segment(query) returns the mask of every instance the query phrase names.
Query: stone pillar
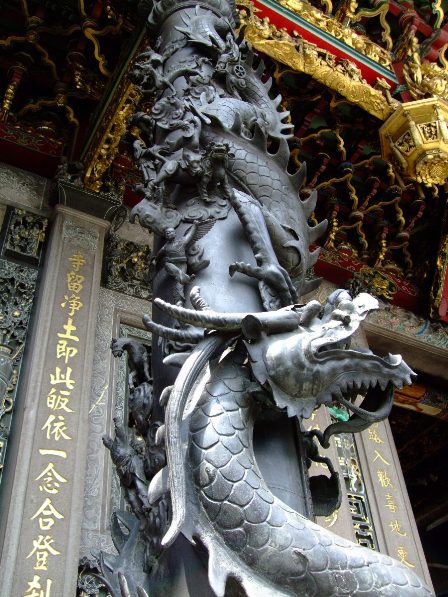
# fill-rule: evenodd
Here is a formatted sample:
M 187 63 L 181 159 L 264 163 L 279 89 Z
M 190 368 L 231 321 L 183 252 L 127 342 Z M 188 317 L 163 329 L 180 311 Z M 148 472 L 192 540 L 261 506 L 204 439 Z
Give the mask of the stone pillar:
M 365 431 L 356 435 L 356 443 L 364 477 L 368 490 L 369 502 L 380 551 L 388 554 L 415 571 L 428 585 L 432 586 L 430 575 L 413 514 L 389 423 L 387 420 L 375 424 Z
M 28 358 L 17 421 L 15 454 L 16 463 L 9 467 L 12 477 L 9 481 L 10 493 L 9 504 L 3 504 L 3 512 L 7 525 L 1 560 L 0 584 L 2 594 L 14 597 L 42 594 L 46 597 L 71 597 L 75 594 L 83 502 L 83 495 L 88 435 L 88 411 L 104 238 L 109 223 L 96 217 L 59 205 L 56 210 L 49 247 L 46 257 Z
M 354 435 L 364 480 L 369 500 L 373 526 L 375 530 L 379 550 L 396 559 L 416 572 L 432 588 L 432 583 L 412 509 L 389 422 L 385 420 L 374 424 L 366 430 Z M 368 346 L 364 330 L 359 330 L 355 343 L 356 347 Z

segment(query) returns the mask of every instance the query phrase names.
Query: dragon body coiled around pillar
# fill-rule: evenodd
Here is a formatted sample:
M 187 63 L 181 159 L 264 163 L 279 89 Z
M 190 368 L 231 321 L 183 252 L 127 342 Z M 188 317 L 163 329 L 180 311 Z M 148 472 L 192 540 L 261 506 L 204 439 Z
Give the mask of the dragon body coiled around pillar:
M 281 97 L 275 97 L 264 64 L 234 30 L 237 20 L 233 3 L 207 0 L 194 4 L 186 1 L 162 0 L 154 2 L 148 20 L 153 43 L 136 60 L 133 77 L 145 97 L 151 98 L 152 110 L 133 115 L 134 156 L 143 178 L 136 190 L 142 197 L 130 216 L 156 235 L 153 255 L 155 310 L 142 321 L 153 334 L 152 372 L 140 384 L 133 376 L 131 424 L 146 452 L 142 454 L 123 444 L 124 431 L 116 421 L 116 440 L 104 439 L 120 468 L 128 502 L 133 505 L 146 549 L 143 581 L 125 577 L 123 559 L 108 565 L 109 578 L 120 567 L 118 595 L 143 595 L 143 583 L 149 593 L 156 584 L 163 556 L 181 535 L 208 548 L 208 585 L 216 596 L 225 595 L 228 579 L 235 579 L 248 597 L 291 595 L 326 597 L 335 595 L 424 597 L 432 594 L 411 569 L 391 558 L 349 542 L 324 529 L 279 499 L 263 478 L 254 453 L 252 434 L 258 415 L 305 420 L 321 405 L 342 404 L 352 416 L 342 429 L 339 422 L 305 436 L 311 452 L 317 452 L 317 442 L 326 448 L 333 433 L 360 431 L 389 415 L 395 388 L 410 383 L 413 373 L 397 354 L 384 357 L 349 349 L 350 338 L 370 310 L 378 307 L 377 301 L 365 293 L 353 298 L 344 290 L 335 291 L 323 305 L 314 300 L 300 306 L 299 298 L 317 286 L 309 275 L 320 251 L 309 247 L 325 232 L 326 221 L 312 227 L 309 222 L 318 198 L 314 191 L 303 201 L 298 194 L 306 181 L 306 166 L 289 173 L 291 125 L 288 112 L 281 111 Z M 312 514 L 310 498 L 304 498 L 303 510 Z M 298 457 L 303 465 L 310 454 L 305 449 Z M 364 395 L 363 404 L 354 403 L 358 393 Z M 340 490 L 334 495 L 333 506 L 340 502 Z
M 368 311 L 377 307 L 376 301 L 368 295 L 360 295 L 353 300 L 345 291 L 336 291 L 321 311 L 315 301 L 302 308 L 297 307 L 270 313 L 271 319 L 264 318 L 265 314 L 216 314 L 207 310 L 199 314 L 157 300 L 158 307 L 186 322 L 201 319 L 204 327 L 216 330 L 192 352 L 171 391 L 170 401 L 185 414 L 166 418 L 166 446 L 169 470 L 160 472 L 150 486 L 149 498 L 156 501 L 169 488 L 159 483 L 161 477 L 169 481 L 173 511 L 172 522 L 163 541 L 170 545 L 179 531 L 204 544 L 209 552 L 209 581 L 217 596 L 224 596 L 227 578 L 236 577 L 248 596 L 269 595 L 302 595 L 308 597 L 329 597 L 337 595 L 421 597 L 433 594 L 412 570 L 392 558 L 350 542 L 317 525 L 279 500 L 264 481 L 256 462 L 252 441 L 253 427 L 259 412 L 266 409 L 266 404 L 258 398 L 269 388 L 272 392 L 272 410 L 280 406 L 298 414 L 316 407 L 317 403 L 330 403 L 354 385 L 367 387 L 370 392 L 389 394 L 391 387 L 410 383 L 412 372 L 398 355 L 381 358 L 368 351 L 363 353 L 340 347 L 354 332 Z M 206 346 L 211 369 L 192 393 L 194 382 L 188 375 L 202 358 Z M 276 376 L 278 359 L 295 372 L 281 382 Z M 356 409 L 372 422 L 374 414 L 364 410 L 362 405 Z M 224 345 L 228 352 L 222 359 L 210 358 L 222 355 Z M 314 390 L 307 396 L 305 387 L 311 384 Z M 221 328 L 222 340 L 220 345 L 216 328 Z M 196 368 L 195 381 L 201 376 Z M 263 326 L 265 331 L 256 336 Z

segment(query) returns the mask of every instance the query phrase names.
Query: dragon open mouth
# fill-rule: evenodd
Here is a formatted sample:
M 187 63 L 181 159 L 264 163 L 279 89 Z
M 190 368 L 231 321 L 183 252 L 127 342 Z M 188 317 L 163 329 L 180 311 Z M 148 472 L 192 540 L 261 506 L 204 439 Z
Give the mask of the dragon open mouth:
M 317 363 L 328 370 L 329 363 L 334 373 L 330 378 L 328 386 L 318 393 L 318 402 L 322 403 L 334 400 L 338 401 L 343 397 L 351 401 L 355 400 L 358 395 L 366 395 L 368 391 L 384 392 L 390 384 L 394 388 L 401 388 L 412 383 L 412 376 L 416 375 L 406 364 L 400 355 L 389 354 L 383 358 L 376 356 L 369 350 L 342 350 L 333 348 L 321 347 L 314 356 Z M 334 368 L 334 363 L 339 363 L 339 367 Z

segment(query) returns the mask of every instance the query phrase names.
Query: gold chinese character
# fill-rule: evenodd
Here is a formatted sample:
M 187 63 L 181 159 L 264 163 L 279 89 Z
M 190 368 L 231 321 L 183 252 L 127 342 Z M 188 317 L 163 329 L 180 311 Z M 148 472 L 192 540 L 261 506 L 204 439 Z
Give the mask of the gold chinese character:
M 50 498 L 46 498 L 43 503 L 37 511 L 30 519 L 31 520 L 38 518 L 39 525 L 41 530 L 50 530 L 55 522 L 54 518 L 60 520 L 65 517 L 59 512 L 54 507 Z
M 408 554 L 407 550 L 403 547 L 398 547 L 397 552 L 397 554 L 399 558 L 400 563 L 404 564 L 410 568 L 415 568 L 415 565 L 407 561 Z
M 392 533 L 395 533 L 401 536 L 407 536 L 406 532 L 401 529 L 401 523 L 397 520 L 393 520 L 389 525 L 390 528 Z
M 69 309 L 69 317 L 73 317 L 76 312 L 80 310 L 83 306 L 79 296 L 75 294 L 70 295 L 72 296 L 65 295 L 60 307 L 65 308 L 68 303 Z
M 381 454 L 378 450 L 375 450 L 375 457 L 373 460 L 373 462 L 375 462 L 379 459 L 380 460 L 385 464 L 389 466 L 390 466 L 390 464 Z
M 378 444 L 383 443 L 384 443 L 383 439 L 378 435 L 377 429 L 373 426 L 368 429 L 368 439 Z
M 27 559 L 29 558 L 37 552 L 45 551 L 52 555 L 60 555 L 60 552 L 55 549 L 52 545 L 54 543 L 54 539 L 50 536 L 39 535 L 38 538 L 33 540 L 33 548 L 26 558 Z
M 66 459 L 67 457 L 67 452 L 64 450 L 49 449 L 45 449 L 39 448 L 39 453 L 44 456 L 57 456 Z
M 45 589 L 42 588 L 40 576 L 34 575 L 33 581 L 27 581 L 28 587 L 22 597 L 51 597 L 51 593 L 52 579 L 46 579 L 46 585 Z
M 51 410 L 63 410 L 66 412 L 73 413 L 74 411 L 67 406 L 70 396 L 70 391 L 66 390 L 60 390 L 58 391 L 52 387 L 47 397 L 47 407 Z
M 393 486 L 391 482 L 391 480 L 387 474 L 387 472 L 382 470 L 378 470 L 377 473 L 378 478 L 381 485 L 384 488 L 390 487 L 393 488 Z
M 68 440 L 73 439 L 65 433 L 68 428 L 65 422 L 65 418 L 62 414 L 57 416 L 50 414 L 42 429 L 46 431 L 46 435 L 47 439 L 53 438 L 56 442 L 63 438 Z
M 57 358 L 64 358 L 65 363 L 67 364 L 69 359 L 77 355 L 78 353 L 78 349 L 72 346 L 69 346 L 67 340 L 59 339 L 56 349 L 56 354 Z
M 69 272 L 67 275 L 67 289 L 77 294 L 78 294 L 82 291 L 85 278 L 84 276 L 77 274 L 73 272 Z
M 338 519 L 339 509 L 333 511 L 333 513 L 325 518 L 326 526 L 326 528 L 330 528 L 334 526 Z
M 86 264 L 86 261 L 83 255 L 78 251 L 78 252 L 73 255 L 69 259 L 69 260 L 72 264 L 74 272 L 79 272 L 82 267 L 82 266 Z
M 385 495 L 386 499 L 386 508 L 387 508 L 392 512 L 396 512 L 398 508 L 395 502 L 394 497 L 392 494 L 388 493 Z
M 75 381 L 71 379 L 72 368 L 68 367 L 67 366 L 66 373 L 62 373 L 60 368 L 56 367 L 54 374 L 50 374 L 50 385 L 64 384 L 68 390 L 73 390 L 75 385 Z
M 48 570 L 48 559 L 49 555 L 47 551 L 37 551 L 36 554 L 36 563 L 33 567 L 34 570 Z
M 51 461 L 35 480 L 37 481 L 42 479 L 42 483 L 39 487 L 40 491 L 44 491 L 50 494 L 55 494 L 59 493 L 59 488 L 62 483 L 66 483 L 68 481 L 62 475 L 57 472 L 52 462 Z
M 73 318 L 68 316 L 67 323 L 62 326 L 64 328 L 65 332 L 66 333 L 57 333 L 57 337 L 67 340 L 71 340 L 75 342 L 79 342 L 79 337 L 72 334 L 72 332 L 76 330 L 77 328 L 73 324 Z

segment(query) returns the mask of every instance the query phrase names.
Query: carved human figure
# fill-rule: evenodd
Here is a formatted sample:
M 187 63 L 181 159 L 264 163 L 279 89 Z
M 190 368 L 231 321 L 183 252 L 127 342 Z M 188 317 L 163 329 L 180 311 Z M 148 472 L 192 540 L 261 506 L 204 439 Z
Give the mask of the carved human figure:
M 103 435 L 103 443 L 110 452 L 112 460 L 115 465 L 122 486 L 126 494 L 126 498 L 140 522 L 142 528 L 144 527 L 146 519 L 146 512 L 149 508 L 149 504 L 147 496 L 147 481 L 144 473 L 143 462 L 133 447 L 129 443 L 124 425 L 115 416 L 114 420 L 115 430 L 115 438 L 113 439 L 107 435 Z
M 149 49 L 141 54 L 140 53 L 139 59 L 136 63 L 132 72 L 132 76 L 134 80 L 140 87 L 144 93 L 153 93 L 154 91 L 163 89 L 164 87 L 168 87 L 174 93 L 177 91 L 169 80 L 164 76 L 163 67 L 164 57 L 151 49 Z
M 198 225 L 195 222 L 186 232 L 182 237 L 177 237 L 175 229 L 171 227 L 167 227 L 164 232 L 165 243 L 156 256 L 156 261 L 160 262 L 169 276 L 176 280 L 176 304 L 183 304 L 185 300 L 183 286 L 192 282 L 196 273 L 209 265 L 209 260 L 201 260 L 195 263 L 195 272 L 189 275 L 187 271 L 189 263 L 188 258 L 188 250 L 195 240 Z
M 144 185 L 148 186 L 155 177 L 155 166 L 152 153 L 141 139 L 137 138 L 132 142 L 133 153 L 134 159 L 143 177 Z
M 156 146 L 148 148 L 141 144 L 134 145 L 134 153 L 144 177 L 147 191 L 146 198 L 151 199 L 155 189 L 159 188 L 163 196 L 166 182 L 170 180 L 181 182 L 182 173 L 186 174 L 194 180 L 200 181 L 203 171 L 203 164 L 204 152 L 200 150 L 199 139 L 201 127 L 201 120 L 193 114 L 187 114 L 185 118 L 171 124 L 170 128 L 171 132 L 167 137 L 163 146 Z M 155 175 L 151 174 L 145 177 L 147 171 L 154 166 L 158 171 Z M 153 161 L 154 165 L 144 164 L 148 159 Z M 167 156 L 161 155 L 163 151 Z
M 230 157 L 235 156 L 230 152 L 228 144 L 211 143 L 207 148 L 207 153 L 202 166 L 202 175 L 198 186 L 201 199 L 207 203 L 213 202 L 213 198 L 210 198 L 208 191 L 210 184 L 212 185 L 212 190 L 216 192 L 221 192 L 225 198 L 230 199 L 233 193 L 231 186 L 228 179 L 227 170 Z
M 151 360 L 146 347 L 139 342 L 127 337 L 112 338 L 110 349 L 114 357 L 121 357 L 126 351 L 128 359 L 128 364 L 130 372 L 129 377 L 129 388 L 132 389 L 146 382 L 152 382 L 151 371 Z

